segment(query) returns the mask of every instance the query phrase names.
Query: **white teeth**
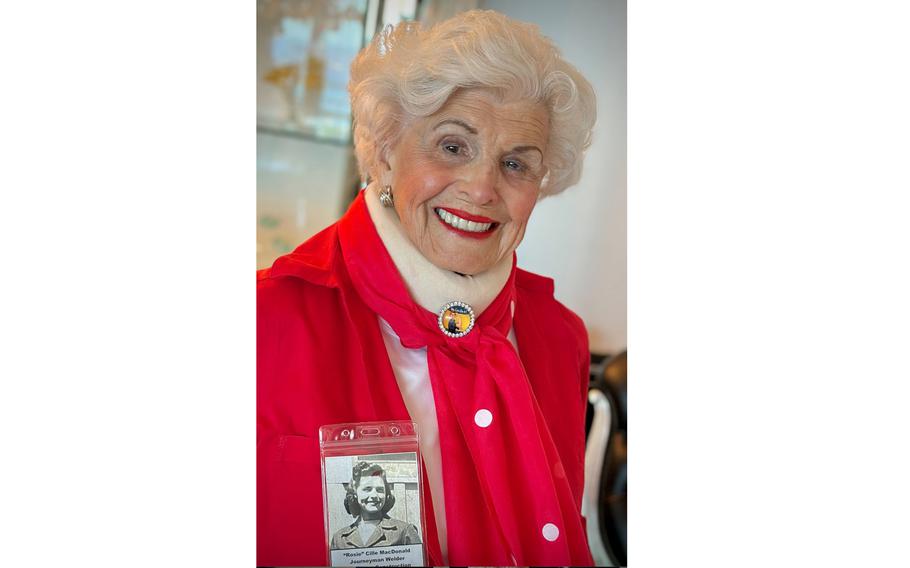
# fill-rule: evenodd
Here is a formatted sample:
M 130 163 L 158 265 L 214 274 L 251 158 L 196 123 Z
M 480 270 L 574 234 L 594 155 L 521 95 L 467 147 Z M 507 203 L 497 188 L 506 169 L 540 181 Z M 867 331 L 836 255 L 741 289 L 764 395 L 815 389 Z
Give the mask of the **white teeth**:
M 459 217 L 444 210 L 440 209 L 434 210 L 437 214 L 446 224 L 468 232 L 483 232 L 489 230 L 493 223 L 482 223 L 470 221 Z

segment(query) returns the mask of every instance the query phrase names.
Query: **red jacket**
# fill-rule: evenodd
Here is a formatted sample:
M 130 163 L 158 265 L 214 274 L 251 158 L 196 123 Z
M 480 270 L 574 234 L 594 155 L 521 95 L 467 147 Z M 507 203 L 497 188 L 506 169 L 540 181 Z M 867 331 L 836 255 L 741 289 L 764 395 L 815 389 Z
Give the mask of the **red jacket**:
M 321 425 L 348 422 L 410 419 L 385 350 L 376 314 L 363 303 L 351 285 L 339 244 L 337 223 L 313 237 L 291 253 L 276 260 L 272 267 L 258 272 L 257 343 L 257 488 L 258 565 L 325 565 L 326 551 L 318 431 Z M 579 512 L 583 490 L 584 428 L 589 366 L 588 340 L 583 321 L 553 298 L 553 281 L 518 269 L 516 276 L 516 306 L 513 324 L 520 356 L 537 401 L 556 446 Z M 425 480 L 426 540 L 430 566 L 442 563 L 428 486 Z M 469 560 L 473 565 L 485 564 L 485 558 L 448 559 L 452 562 Z M 447 519 L 448 526 L 465 519 Z M 446 500 L 471 497 L 446 495 Z

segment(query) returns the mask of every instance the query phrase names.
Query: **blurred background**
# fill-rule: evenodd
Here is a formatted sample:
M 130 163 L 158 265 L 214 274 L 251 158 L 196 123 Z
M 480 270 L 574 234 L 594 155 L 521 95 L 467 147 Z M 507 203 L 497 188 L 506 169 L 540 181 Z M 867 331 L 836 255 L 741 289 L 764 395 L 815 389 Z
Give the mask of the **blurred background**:
M 557 298 L 585 319 L 593 353 L 614 354 L 626 348 L 626 1 L 622 0 L 257 0 L 257 268 L 263 268 L 342 216 L 360 184 L 350 138 L 350 111 L 346 87 L 351 59 L 387 23 L 418 19 L 428 25 L 468 9 L 491 9 L 536 25 L 563 50 L 564 56 L 592 82 L 598 96 L 598 119 L 580 183 L 559 195 L 542 200 L 533 214 L 524 240 L 517 251 L 520 267 L 555 279 Z

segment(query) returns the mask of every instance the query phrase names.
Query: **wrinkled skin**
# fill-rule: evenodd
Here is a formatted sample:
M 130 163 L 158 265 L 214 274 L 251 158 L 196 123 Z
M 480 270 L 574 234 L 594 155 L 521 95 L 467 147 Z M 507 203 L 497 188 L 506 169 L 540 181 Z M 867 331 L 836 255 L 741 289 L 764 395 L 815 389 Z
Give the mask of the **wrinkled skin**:
M 471 275 L 486 271 L 515 250 L 523 237 L 528 220 L 539 198 L 541 181 L 546 173 L 545 163 L 549 130 L 549 113 L 541 103 L 524 100 L 505 100 L 486 89 L 467 89 L 456 92 L 439 111 L 427 117 L 416 118 L 404 126 L 402 135 L 388 157 L 380 179 L 390 180 L 393 190 L 395 209 L 407 236 L 422 254 L 440 268 Z M 441 206 L 493 224 L 489 230 L 467 235 L 451 228 L 438 217 L 437 210 Z

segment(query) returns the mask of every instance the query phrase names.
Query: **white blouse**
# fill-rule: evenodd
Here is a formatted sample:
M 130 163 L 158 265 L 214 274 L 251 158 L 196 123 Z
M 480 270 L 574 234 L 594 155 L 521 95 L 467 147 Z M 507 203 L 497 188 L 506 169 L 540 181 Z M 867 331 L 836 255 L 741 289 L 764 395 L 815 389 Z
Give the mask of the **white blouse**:
M 430 486 L 430 491 L 444 565 L 448 565 L 443 477 L 438 426 L 433 393 L 429 375 L 426 348 L 411 349 L 403 346 L 391 326 L 383 318 L 378 317 L 383 338 L 396 379 L 406 407 L 412 420 L 417 424 L 419 445 Z M 517 351 L 517 344 L 513 329 L 510 329 L 508 337 Z

